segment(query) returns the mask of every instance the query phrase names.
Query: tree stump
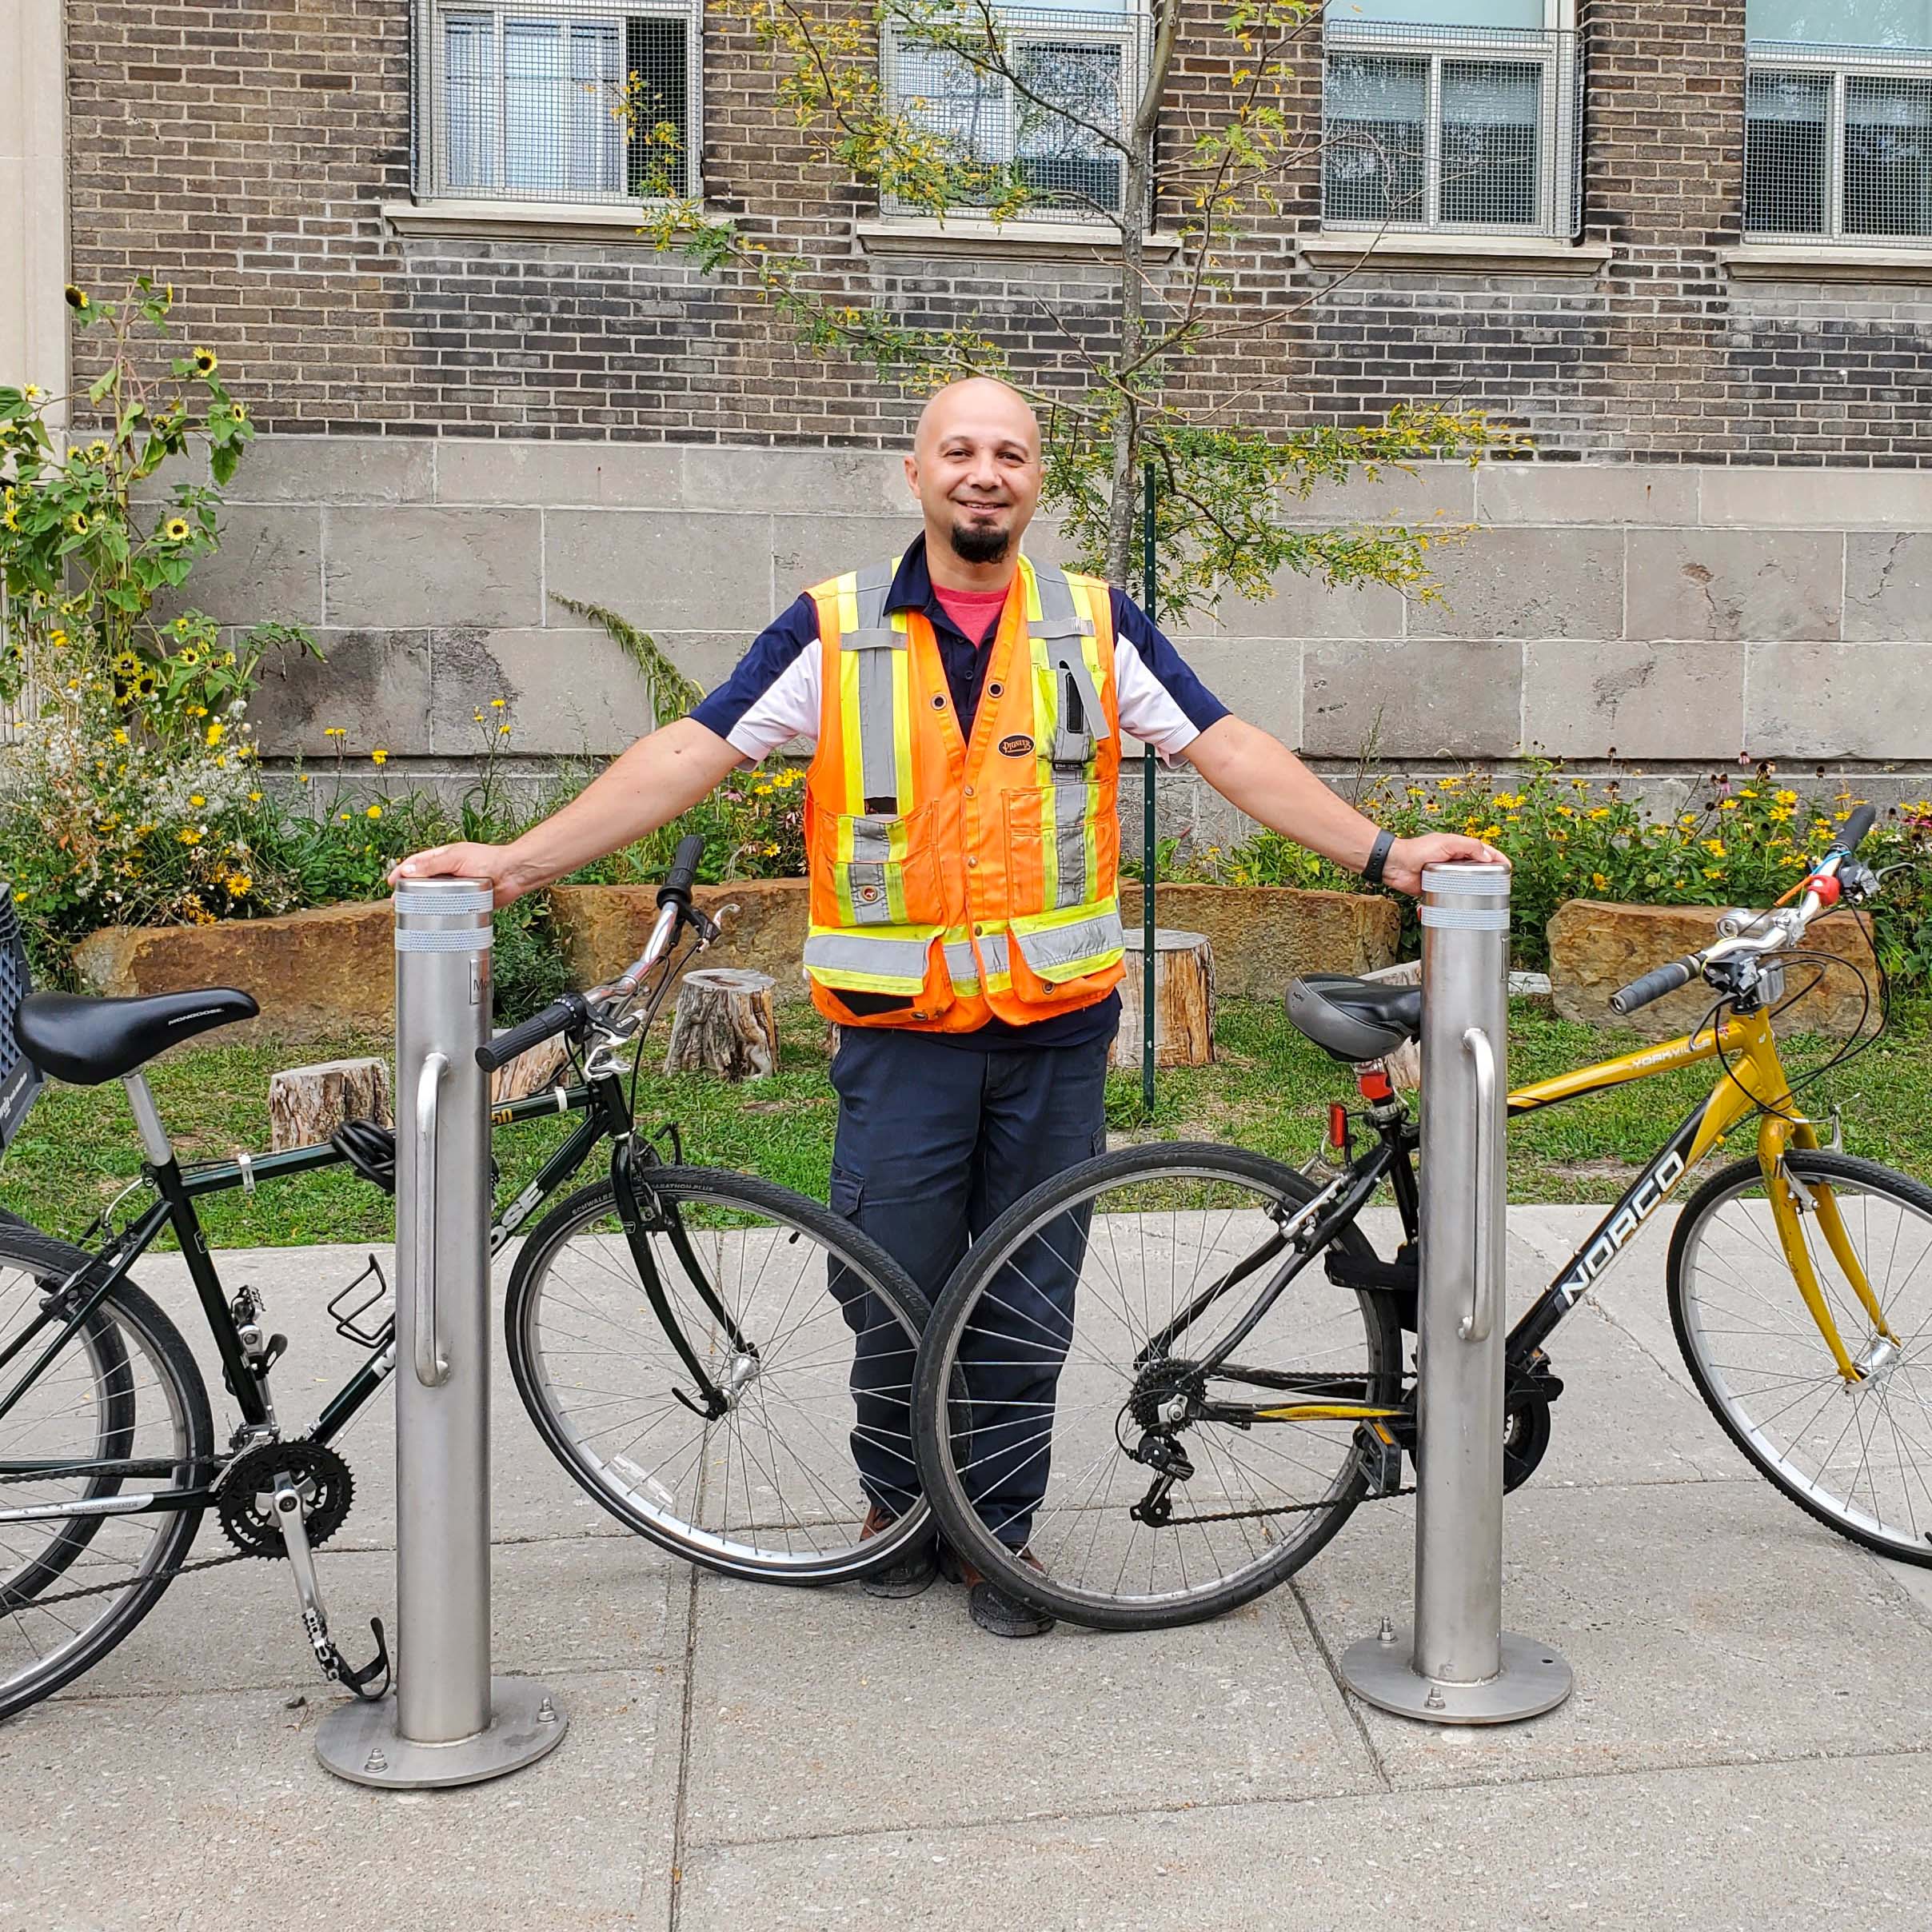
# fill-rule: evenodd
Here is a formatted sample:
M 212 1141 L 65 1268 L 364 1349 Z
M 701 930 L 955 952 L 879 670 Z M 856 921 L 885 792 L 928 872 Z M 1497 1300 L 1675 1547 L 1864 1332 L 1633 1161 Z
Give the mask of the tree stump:
M 1213 989 L 1212 948 L 1208 936 L 1198 932 L 1157 928 L 1155 937 L 1156 1065 L 1161 1068 L 1206 1065 L 1212 1061 Z M 1142 1064 L 1144 936 L 1138 928 L 1127 934 L 1126 972 L 1120 987 L 1123 1018 L 1110 1056 L 1110 1065 L 1119 1069 L 1134 1069 Z
M 366 1058 L 321 1063 L 280 1071 L 271 1076 L 269 1096 L 272 1149 L 277 1152 L 326 1142 L 348 1119 L 366 1119 L 384 1126 L 393 1126 L 389 1068 L 381 1059 Z
M 491 1075 L 490 1104 L 494 1107 L 537 1093 L 552 1084 L 559 1073 L 569 1064 L 568 1043 L 560 1038 L 541 1043 Z
M 744 969 L 713 967 L 687 972 L 680 987 L 665 1067 L 666 1074 L 703 1071 L 730 1080 L 768 1076 L 776 1072 L 777 1043 L 773 1001 L 774 979 L 769 975 Z
M 1408 1042 L 1384 1059 L 1383 1066 L 1392 1085 L 1399 1092 L 1419 1093 L 1421 1072 L 1421 1051 L 1419 1040 Z M 1403 985 L 1420 984 L 1422 964 L 1417 960 L 1373 970 L 1361 976 L 1363 979 L 1381 984 Z

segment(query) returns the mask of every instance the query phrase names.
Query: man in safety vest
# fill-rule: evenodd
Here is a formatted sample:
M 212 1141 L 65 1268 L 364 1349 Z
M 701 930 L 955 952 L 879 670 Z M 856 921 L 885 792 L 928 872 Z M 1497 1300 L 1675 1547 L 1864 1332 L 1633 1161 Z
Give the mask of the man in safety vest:
M 733 770 L 799 736 L 816 741 L 805 792 L 811 918 L 804 960 L 815 1004 L 844 1029 L 831 1076 L 840 1098 L 831 1203 L 879 1241 L 928 1294 L 936 1293 L 973 1237 L 1025 1192 L 1104 1147 L 1104 1086 L 1124 961 L 1117 895 L 1118 780 L 1124 733 L 1180 757 L 1251 817 L 1368 878 L 1414 893 L 1426 864 L 1498 856 L 1479 840 L 1445 834 L 1397 841 L 1347 804 L 1277 740 L 1228 713 L 1129 598 L 1096 579 L 1032 562 L 1020 549 L 1043 484 L 1040 426 L 1022 397 L 1001 382 L 974 378 L 940 390 L 923 413 L 904 471 L 925 525 L 903 553 L 808 590 L 758 637 L 725 686 L 623 754 L 575 800 L 506 847 L 454 844 L 404 860 L 397 876 L 453 873 L 492 880 L 501 904 L 668 824 Z M 854 1453 L 874 1535 L 916 1499 L 917 1482 L 904 1425 L 903 1344 L 893 1343 L 899 1399 L 890 1401 L 865 1339 L 889 1330 L 847 1307 L 857 1339 Z M 1000 1406 L 1052 1401 L 1054 1377 L 990 1367 L 973 1390 L 976 1419 L 996 1427 Z M 976 1503 L 1021 1548 L 1047 1476 L 1037 1463 Z M 1052 1623 L 969 1573 L 973 1620 L 1001 1635 L 1036 1635 Z M 932 1580 L 936 1555 L 930 1546 L 867 1584 L 876 1594 L 912 1595 Z M 1028 1271 L 1029 1292 L 1070 1299 L 1080 1261 L 1076 1255 Z

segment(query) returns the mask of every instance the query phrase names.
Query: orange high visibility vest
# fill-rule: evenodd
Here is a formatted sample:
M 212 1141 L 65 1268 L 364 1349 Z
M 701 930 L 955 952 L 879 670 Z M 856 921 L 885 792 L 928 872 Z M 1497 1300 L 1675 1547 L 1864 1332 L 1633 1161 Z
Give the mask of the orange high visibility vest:
M 1022 559 L 1000 617 L 969 740 L 963 740 L 932 626 L 923 611 L 884 611 L 896 559 L 815 587 L 823 662 L 819 745 L 808 776 L 805 823 L 811 920 L 804 960 L 818 1009 L 840 1024 L 964 1032 L 995 1016 L 1021 1024 L 1102 1000 L 1123 976 L 1123 936 L 1117 902 L 1119 728 L 1109 592 L 1105 584 Z

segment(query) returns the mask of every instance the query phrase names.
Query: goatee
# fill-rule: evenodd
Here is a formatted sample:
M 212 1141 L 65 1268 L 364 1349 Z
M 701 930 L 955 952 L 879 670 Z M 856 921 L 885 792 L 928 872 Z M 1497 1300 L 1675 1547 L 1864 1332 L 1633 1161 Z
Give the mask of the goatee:
M 976 564 L 996 563 L 1005 557 L 1012 545 L 1009 532 L 992 527 L 968 525 L 955 523 L 950 533 L 951 545 L 957 557 L 964 562 Z

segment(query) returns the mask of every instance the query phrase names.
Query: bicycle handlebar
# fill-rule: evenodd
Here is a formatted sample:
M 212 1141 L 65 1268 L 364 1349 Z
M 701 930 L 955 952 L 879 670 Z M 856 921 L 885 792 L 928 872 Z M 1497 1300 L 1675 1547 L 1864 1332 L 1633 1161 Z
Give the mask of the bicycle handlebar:
M 1870 832 L 1878 816 L 1876 808 L 1870 804 L 1861 804 L 1853 813 L 1840 836 L 1839 844 L 1846 852 L 1854 852 Z
M 671 867 L 658 890 L 656 902 L 661 908 L 674 900 L 687 906 L 703 855 L 704 842 L 701 836 L 691 835 L 681 840 L 676 850 Z
M 476 1049 L 476 1063 L 485 1072 L 493 1072 L 536 1046 L 582 1022 L 589 1016 L 589 1004 L 581 994 L 572 991 L 535 1015 Z
M 1621 1017 L 1629 1015 L 1687 984 L 1702 968 L 1704 955 L 1691 953 L 1651 971 L 1610 996 L 1610 1008 Z

